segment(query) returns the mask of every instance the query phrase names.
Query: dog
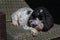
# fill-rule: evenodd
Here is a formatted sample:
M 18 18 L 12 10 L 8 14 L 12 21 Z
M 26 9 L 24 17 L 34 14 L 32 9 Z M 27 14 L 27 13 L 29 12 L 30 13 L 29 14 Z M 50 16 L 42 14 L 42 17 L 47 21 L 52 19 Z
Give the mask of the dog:
M 23 7 L 25 8 L 21 8 L 16 11 L 11 15 L 11 19 L 12 23 L 14 26 L 18 26 L 19 25 L 21 27 L 23 27 L 23 29 L 31 31 L 31 34 L 35 34 L 34 35 L 38 34 L 38 32 L 35 28 L 31 27 L 30 28 L 27 24 L 28 20 L 31 15 L 33 11 L 32 9 L 28 7 Z
M 35 36 L 37 35 L 39 31 L 44 31 L 45 32 L 49 30 L 52 26 L 54 23 L 53 24 L 53 19 L 52 15 L 48 12 L 46 8 L 42 7 L 39 7 L 34 10 L 30 9 L 32 8 L 24 7 L 26 8 L 21 8 L 19 9 L 11 15 L 12 23 L 12 24 L 16 26 L 21 25 L 19 26 L 24 28 L 22 29 L 29 30 L 30 30 L 32 35 Z

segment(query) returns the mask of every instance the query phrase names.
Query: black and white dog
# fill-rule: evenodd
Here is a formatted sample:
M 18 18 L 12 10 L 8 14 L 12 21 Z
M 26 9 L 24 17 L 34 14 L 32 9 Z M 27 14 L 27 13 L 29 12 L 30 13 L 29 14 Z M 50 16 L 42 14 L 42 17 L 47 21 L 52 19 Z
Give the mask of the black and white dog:
M 21 25 L 19 26 L 24 28 L 22 29 L 29 30 L 30 30 L 32 34 L 37 34 L 38 33 L 37 30 L 32 27 L 29 27 L 27 24 L 28 20 L 31 15 L 33 11 L 31 8 L 25 7 L 26 8 L 21 8 L 19 9 L 11 15 L 12 23 L 15 27 L 16 26 Z
M 51 15 L 47 10 L 46 8 L 42 7 L 40 7 L 33 11 L 31 8 L 24 7 L 26 8 L 22 8 L 18 10 L 11 15 L 12 20 L 12 24 L 16 26 L 20 25 L 22 27 L 26 30 L 30 30 L 33 35 L 37 35 L 39 33 L 37 32 L 41 30 L 42 31 L 46 31 L 52 27 L 53 23 L 53 19 Z

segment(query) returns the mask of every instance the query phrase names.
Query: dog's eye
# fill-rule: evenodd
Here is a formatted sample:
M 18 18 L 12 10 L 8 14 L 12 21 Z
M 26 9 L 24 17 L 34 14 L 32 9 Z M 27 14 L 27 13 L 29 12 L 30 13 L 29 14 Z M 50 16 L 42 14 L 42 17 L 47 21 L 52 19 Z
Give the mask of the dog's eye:
M 27 11 L 27 14 L 30 14 L 31 11 Z

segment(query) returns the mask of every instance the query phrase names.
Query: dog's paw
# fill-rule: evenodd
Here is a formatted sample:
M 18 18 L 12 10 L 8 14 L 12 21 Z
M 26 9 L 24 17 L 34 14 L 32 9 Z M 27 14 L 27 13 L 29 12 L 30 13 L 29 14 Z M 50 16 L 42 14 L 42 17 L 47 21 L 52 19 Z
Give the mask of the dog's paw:
M 17 21 L 13 21 L 11 24 L 14 26 L 18 26 L 18 22 Z
M 31 28 L 31 33 L 33 36 L 37 36 L 38 35 L 38 31 L 34 28 L 32 30 Z

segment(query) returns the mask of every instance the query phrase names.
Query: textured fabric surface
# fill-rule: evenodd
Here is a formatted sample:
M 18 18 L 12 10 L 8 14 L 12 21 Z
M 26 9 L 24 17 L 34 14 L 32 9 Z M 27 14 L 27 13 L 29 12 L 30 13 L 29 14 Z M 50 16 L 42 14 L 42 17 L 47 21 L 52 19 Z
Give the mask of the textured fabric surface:
M 7 40 L 7 39 L 6 36 L 7 38 L 6 31 L 6 15 L 4 13 L 0 12 L 0 40 Z

